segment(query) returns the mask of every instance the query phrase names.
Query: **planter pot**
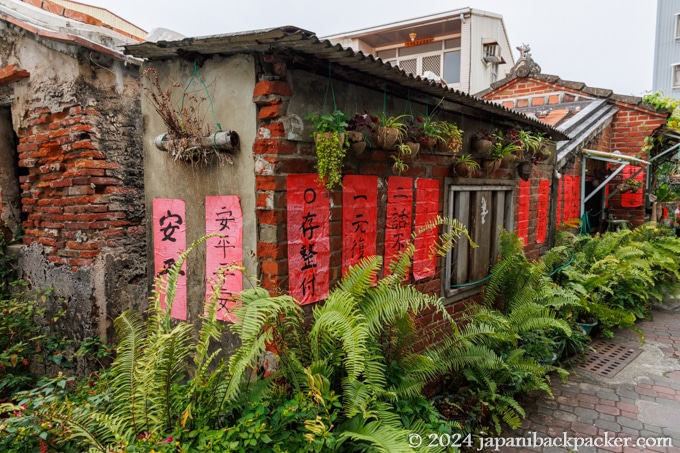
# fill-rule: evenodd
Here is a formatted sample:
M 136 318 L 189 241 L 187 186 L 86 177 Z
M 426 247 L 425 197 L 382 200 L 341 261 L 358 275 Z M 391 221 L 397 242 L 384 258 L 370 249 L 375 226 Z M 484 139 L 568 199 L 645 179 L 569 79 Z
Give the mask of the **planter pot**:
M 594 321 L 589 323 L 583 322 L 577 322 L 576 324 L 582 332 L 586 335 L 590 335 L 594 327 L 598 325 L 598 321 Z
M 465 178 L 469 178 L 473 177 L 476 171 L 476 168 L 471 167 L 466 164 L 460 162 L 455 164 L 454 165 L 454 175 Z
M 351 151 L 356 155 L 359 155 L 363 153 L 367 147 L 367 143 L 362 132 L 356 131 L 346 131 L 345 133 L 350 146 Z
M 482 164 L 482 166 L 489 174 L 494 172 L 499 169 L 502 163 L 502 159 L 497 159 L 495 160 L 484 160 Z
M 416 142 L 407 142 L 406 145 L 410 148 L 411 152 L 410 153 L 410 157 L 411 159 L 415 159 L 419 153 L 419 152 L 421 148 L 421 144 Z
M 380 149 L 384 149 L 389 150 L 393 149 L 400 136 L 400 132 L 398 129 L 379 126 L 376 133 L 376 141 Z
M 335 134 L 331 132 L 321 132 L 323 133 L 318 133 L 314 134 L 314 141 L 316 145 L 320 135 L 326 138 L 330 138 Z M 339 142 L 341 146 L 344 144 L 345 140 L 345 133 L 339 133 L 338 136 Z
M 545 161 L 549 159 L 551 154 L 548 150 L 540 149 L 534 156 L 535 160 L 539 162 Z
M 437 144 L 437 138 L 425 137 L 420 140 L 422 150 L 430 151 L 434 149 L 436 149 L 435 148 Z
M 492 141 L 485 139 L 476 139 L 472 141 L 471 146 L 473 152 L 479 154 L 484 155 L 488 154 L 493 144 Z
M 517 167 L 517 171 L 519 176 L 522 180 L 527 181 L 530 179 L 532 170 L 532 164 L 529 162 L 524 161 L 519 163 Z

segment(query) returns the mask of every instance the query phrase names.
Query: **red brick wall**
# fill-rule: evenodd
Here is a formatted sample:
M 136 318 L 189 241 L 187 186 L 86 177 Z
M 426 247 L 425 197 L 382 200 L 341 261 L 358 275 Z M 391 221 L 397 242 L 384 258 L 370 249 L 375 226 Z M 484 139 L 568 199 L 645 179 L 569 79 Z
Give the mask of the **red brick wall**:
M 254 89 L 253 100 L 258 106 L 258 113 L 260 137 L 255 141 L 253 149 L 256 161 L 256 180 L 257 214 L 259 224 L 275 230 L 275 235 L 268 234 L 265 241 L 262 234 L 258 238 L 258 257 L 261 269 L 260 280 L 263 287 L 274 293 L 288 291 L 287 275 L 289 271 L 287 261 L 286 204 L 286 176 L 292 174 L 316 173 L 316 158 L 313 143 L 309 141 L 293 141 L 286 139 L 285 127 L 288 101 L 293 94 L 291 85 L 286 82 L 288 73 L 282 65 L 278 65 L 277 80 L 260 80 Z M 392 176 L 390 151 L 368 148 L 363 154 L 356 156 L 348 152 L 342 174 L 377 175 L 380 179 L 378 198 L 378 254 L 382 256 L 384 251 L 384 232 L 387 192 L 387 177 Z M 438 179 L 440 184 L 439 213 L 443 216 L 444 202 L 445 178 L 452 177 L 453 156 L 449 153 L 421 152 L 416 159 L 407 161 L 409 168 L 401 175 L 413 178 L 414 182 L 420 177 Z M 341 276 L 342 262 L 342 192 L 339 188 L 331 192 L 330 248 L 331 289 Z M 417 287 L 426 293 L 441 294 L 440 271 L 434 277 L 418 282 Z M 480 172 L 479 176 L 486 177 L 516 179 L 515 166 L 499 168 L 492 176 Z M 441 270 L 442 260 L 438 259 L 437 270 Z M 475 127 L 479 127 L 479 120 L 475 119 Z M 336 96 L 343 96 L 336 89 Z
M 98 142 L 99 126 L 104 120 L 99 111 L 75 105 L 66 105 L 61 111 L 51 111 L 47 108 L 40 107 L 27 111 L 18 132 L 19 142 L 18 148 L 19 168 L 25 168 L 28 174 L 20 177 L 22 210 L 28 217 L 23 223 L 25 231 L 24 243 L 29 244 L 36 241 L 44 245 L 47 258 L 50 262 L 70 266 L 73 270 L 90 265 L 103 249 L 120 246 L 119 239 L 124 237 L 144 243 L 144 231 L 139 222 L 127 220 L 129 205 L 111 202 L 113 196 L 141 198 L 138 188 L 128 187 L 118 175 L 119 164 L 108 159 Z

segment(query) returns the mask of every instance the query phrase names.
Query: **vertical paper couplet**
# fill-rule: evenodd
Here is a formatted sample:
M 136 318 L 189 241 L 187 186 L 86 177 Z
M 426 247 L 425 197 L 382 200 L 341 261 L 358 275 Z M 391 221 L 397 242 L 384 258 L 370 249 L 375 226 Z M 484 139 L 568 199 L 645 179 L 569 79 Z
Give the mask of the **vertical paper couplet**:
M 388 182 L 387 207 L 385 227 L 385 248 L 384 259 L 386 274 L 388 273 L 387 269 L 395 255 L 401 252 L 406 246 L 410 240 L 412 219 L 413 191 L 413 179 L 405 177 L 389 177 Z
M 206 241 L 206 302 L 213 293 L 213 286 L 217 284 L 217 274 L 218 269 L 234 265 L 242 266 L 243 218 L 238 196 L 206 196 L 206 234 L 218 233 Z M 219 291 L 217 310 L 217 319 L 234 322 L 233 310 L 238 302 L 234 294 L 243 290 L 243 277 L 240 270 L 234 269 L 226 272 L 224 281 Z
M 178 256 L 186 250 L 186 225 L 185 204 L 184 200 L 164 199 L 153 199 L 153 230 L 154 252 L 154 266 L 155 276 L 162 276 L 167 279 L 168 271 L 175 263 Z M 182 266 L 176 284 L 175 296 L 171 308 L 171 318 L 187 320 L 187 301 L 186 290 L 187 286 L 186 275 L 186 260 Z M 164 310 L 167 302 L 165 294 L 161 294 L 161 305 Z
M 418 179 L 416 183 L 416 193 L 415 226 L 417 232 L 430 221 L 434 220 L 438 214 L 439 188 L 439 181 L 434 179 Z M 438 237 L 438 228 L 432 228 L 415 237 L 415 252 L 413 264 L 413 274 L 416 281 L 418 281 L 435 275 L 436 267 L 436 255 L 432 249 L 436 242 Z
M 377 255 L 377 214 L 378 210 L 377 195 L 378 176 L 368 176 L 348 175 L 343 178 L 343 227 L 342 276 L 346 274 L 350 266 L 355 265 L 365 257 Z
M 289 293 L 303 305 L 325 299 L 329 294 L 330 262 L 330 240 L 329 236 L 330 204 L 325 188 L 318 180 L 318 175 L 314 174 L 306 175 L 290 175 L 287 179 L 287 223 L 288 245 L 289 283 Z
M 531 180 L 528 181 L 520 180 L 518 207 L 517 220 L 517 233 L 519 238 L 523 240 L 524 245 L 528 245 L 529 227 L 529 216 L 531 192 Z
M 546 241 L 547 233 L 547 225 L 550 200 L 550 181 L 544 179 L 539 181 L 539 190 L 537 220 L 536 243 L 542 244 Z

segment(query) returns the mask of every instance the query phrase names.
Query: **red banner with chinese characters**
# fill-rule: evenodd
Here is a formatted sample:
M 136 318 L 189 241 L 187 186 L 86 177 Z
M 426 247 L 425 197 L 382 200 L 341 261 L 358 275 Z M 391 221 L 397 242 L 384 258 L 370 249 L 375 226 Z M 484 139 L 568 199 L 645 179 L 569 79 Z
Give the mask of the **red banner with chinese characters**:
M 564 181 L 564 177 L 560 177 L 558 181 L 558 193 L 556 215 L 556 225 L 559 229 L 563 222 L 562 216 L 563 216 Z
M 377 200 L 378 176 L 371 176 L 346 175 L 343 179 L 343 239 L 342 262 L 342 276 L 346 274 L 350 266 L 356 265 L 362 258 L 377 255 L 377 215 L 378 209 Z
M 154 253 L 154 264 L 155 276 L 159 276 L 166 282 L 169 269 L 174 265 L 179 255 L 186 250 L 186 225 L 185 204 L 184 200 L 168 199 L 153 199 L 152 205 Z M 187 301 L 186 260 L 182 266 L 177 280 L 174 299 L 171 303 L 171 317 L 176 319 L 187 320 Z M 161 294 L 161 307 L 165 310 L 167 302 L 165 294 Z
M 524 245 L 528 244 L 529 226 L 529 215 L 531 191 L 531 182 L 529 181 L 520 180 L 517 219 L 517 233 L 519 238 L 523 240 Z
M 213 288 L 218 282 L 217 272 L 220 268 L 242 265 L 242 256 L 243 218 L 238 196 L 206 196 L 206 235 L 219 234 L 206 240 L 206 302 L 213 295 Z M 225 279 L 219 291 L 217 310 L 217 319 L 232 322 L 234 321 L 233 311 L 237 303 L 236 294 L 243 290 L 243 282 L 241 270 L 233 269 L 225 272 Z
M 539 180 L 539 192 L 537 216 L 538 216 L 537 220 L 536 243 L 543 244 L 546 240 L 547 232 L 548 210 L 550 202 L 550 181 L 546 180 Z
M 574 176 L 572 184 L 572 218 L 575 219 L 580 219 L 581 215 L 580 209 L 581 209 L 580 203 L 581 199 L 581 176 Z
M 636 208 L 642 206 L 644 201 L 644 185 L 634 192 L 632 190 L 621 194 L 621 206 L 625 208 Z M 641 183 L 644 184 L 644 172 L 640 172 L 637 176 L 633 176 L 640 168 L 629 165 L 622 169 L 623 181 L 632 178 Z
M 562 179 L 564 180 L 563 185 L 563 222 L 570 222 L 574 219 L 573 200 L 573 180 L 572 176 L 568 175 L 563 175 Z
M 416 186 L 415 229 L 417 232 L 428 223 L 436 218 L 438 214 L 439 188 L 439 181 L 434 179 L 421 179 L 417 179 Z M 433 228 L 427 230 L 416 237 L 414 242 L 415 246 L 415 253 L 413 263 L 413 274 L 416 281 L 418 281 L 435 275 L 436 267 L 436 254 L 433 249 L 438 237 L 438 228 Z
M 388 274 L 387 268 L 396 254 L 400 253 L 406 246 L 410 240 L 412 219 L 413 191 L 413 181 L 411 177 L 388 177 L 387 212 L 386 211 L 385 233 L 385 251 L 384 255 L 385 273 Z
M 330 264 L 330 239 L 329 235 L 330 209 L 330 202 L 325 188 L 318 180 L 318 175 L 314 174 L 290 175 L 287 179 L 287 224 L 288 246 L 289 284 L 289 293 L 303 305 L 325 299 L 329 292 Z

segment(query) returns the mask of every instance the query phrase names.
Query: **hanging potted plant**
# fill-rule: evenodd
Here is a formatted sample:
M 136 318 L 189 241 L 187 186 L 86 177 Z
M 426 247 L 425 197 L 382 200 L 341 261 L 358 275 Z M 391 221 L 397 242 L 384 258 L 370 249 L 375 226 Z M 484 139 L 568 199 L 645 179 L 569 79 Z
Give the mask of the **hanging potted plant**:
M 489 151 L 493 144 L 494 138 L 491 132 L 485 129 L 479 129 L 471 134 L 470 139 L 470 147 L 473 153 L 479 155 L 486 155 Z
M 520 154 L 524 154 L 524 157 L 528 157 L 533 164 L 547 160 L 550 157 L 551 153 L 548 147 L 550 141 L 543 134 L 520 130 L 517 134 L 518 141 L 521 143 L 521 149 Z M 523 156 L 517 156 L 521 158 Z
M 617 187 L 621 193 L 625 193 L 630 191 L 636 193 L 643 185 L 643 183 L 634 178 L 631 177 Z
M 383 111 L 378 118 L 378 124 L 376 132 L 376 142 L 379 148 L 389 150 L 393 149 L 398 142 L 407 134 L 407 126 L 401 121 L 409 115 L 405 115 L 387 117 Z
M 464 154 L 457 157 L 454 166 L 454 174 L 460 177 L 469 178 L 473 176 L 480 166 L 478 162 L 469 154 Z
M 356 114 L 348 121 L 348 125 L 345 131 L 349 143 L 349 147 L 356 156 L 364 152 L 367 147 L 372 145 L 370 138 L 376 135 L 378 118 L 367 113 L 361 114 Z
M 443 121 L 439 122 L 441 133 L 437 143 L 438 147 L 438 151 L 444 152 L 448 152 L 455 154 L 461 150 L 462 146 L 463 131 L 458 128 L 456 124 Z
M 497 130 L 491 135 L 492 143 L 484 155 L 485 160 L 484 165 L 485 169 L 490 173 L 497 170 L 504 161 L 509 162 L 516 159 L 516 154 L 521 148 L 514 135 L 510 133 L 506 135 L 501 130 Z
M 345 138 L 345 131 L 350 117 L 338 109 L 329 114 L 324 114 L 310 113 L 305 118 L 313 123 L 316 130 L 312 135 L 315 142 L 316 153 L 318 161 L 317 166 L 319 177 L 324 183 L 327 189 L 331 190 L 335 185 L 341 183 L 342 175 L 342 167 L 347 148 Z

